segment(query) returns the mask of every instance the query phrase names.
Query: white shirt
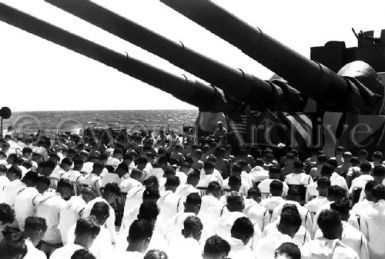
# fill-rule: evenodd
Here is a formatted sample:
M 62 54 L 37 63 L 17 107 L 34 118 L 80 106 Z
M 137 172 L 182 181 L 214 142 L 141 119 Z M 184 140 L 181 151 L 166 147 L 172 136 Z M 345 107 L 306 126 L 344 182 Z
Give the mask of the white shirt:
M 114 167 L 114 168 L 118 167 L 118 166 L 121 162 L 118 158 L 112 157 L 108 157 L 106 163 L 106 165 L 110 165 Z
M 376 203 L 370 208 L 369 208 L 362 214 L 361 219 L 361 228 L 363 233 L 366 237 L 368 242 L 370 259 L 374 259 L 385 258 L 385 240 L 383 236 L 385 232 L 385 200 L 381 200 Z
M 171 259 L 202 259 L 202 254 L 201 247 L 198 241 L 193 238 L 184 238 L 184 237 L 179 239 L 173 243 L 171 243 L 167 251 L 168 258 Z
M 144 254 L 136 251 L 126 251 L 118 253 L 117 252 L 116 257 L 118 259 L 142 259 L 144 258 Z
M 68 173 L 60 167 L 58 166 L 56 166 L 56 167 L 53 171 L 49 177 L 50 178 L 57 179 L 55 180 L 60 180 L 62 178 L 67 178 L 64 176 Z
M 73 183 L 77 182 L 82 175 L 78 170 L 69 170 L 66 175 L 67 179 L 71 182 Z
M 1 175 L 0 178 L 0 203 L 1 203 L 5 202 L 6 198 L 5 197 L 5 191 L 4 191 L 6 186 L 10 183 L 9 179 L 4 175 Z
M 84 208 L 86 206 L 86 202 L 80 197 L 78 196 L 74 196 L 69 199 L 71 200 L 65 201 L 63 202 L 61 207 L 60 208 L 60 216 L 59 227 L 58 225 L 60 232 L 62 241 L 64 245 L 67 244 L 67 237 L 70 227 L 74 225 L 80 217 L 80 213 Z
M 165 237 L 169 244 L 173 244 L 175 241 L 179 240 L 183 237 L 181 231 L 183 228 L 184 221 L 190 216 L 197 216 L 193 213 L 189 212 L 180 212 L 171 218 L 165 226 L 164 225 L 163 233 Z M 163 227 L 159 225 L 158 225 L 158 227 Z
M 152 169 L 147 176 L 148 177 L 153 176 L 157 177 L 158 180 L 162 179 L 164 174 L 164 170 L 163 169 L 159 167 L 154 167 L 156 168 L 152 168 Z
M 266 196 L 270 195 L 270 185 L 273 180 L 276 180 L 274 179 L 269 179 L 271 178 L 263 180 L 261 183 L 259 183 L 258 187 L 260 190 L 262 194 L 262 197 L 268 197 Z M 283 183 L 283 196 L 286 197 L 289 189 L 287 184 L 284 181 Z
M 81 170 L 82 172 L 86 172 L 88 174 L 92 172 L 94 163 L 92 162 L 85 162 L 83 165 L 82 169 Z
M 235 211 L 233 212 L 227 211 L 229 212 L 224 213 L 215 225 L 214 229 L 216 234 L 220 236 L 228 241 L 231 239 L 231 229 L 235 221 L 239 218 L 243 217 L 247 217 L 244 213 Z M 258 243 L 261 238 L 262 234 L 261 230 L 258 225 L 254 224 L 254 233 L 253 237 L 251 241 L 251 246 L 254 247 Z
M 351 210 L 351 214 L 358 215 L 362 216 L 361 215 L 365 214 L 366 211 L 372 209 L 375 203 L 366 199 L 363 199 L 365 200 L 360 201 L 354 205 L 352 209 Z
M 286 176 L 284 182 L 289 185 L 303 185 L 307 186 L 313 182 L 313 181 L 310 175 L 304 173 L 294 174 L 296 173 L 291 173 Z
M 200 194 L 200 191 L 192 185 L 185 183 L 187 184 L 182 184 L 178 186 L 175 192 L 178 195 L 185 198 L 190 194 L 192 193 L 196 193 Z
M 367 241 L 364 235 L 358 230 L 345 221 L 342 221 L 343 228 L 342 237 L 341 239 L 342 243 L 353 249 L 359 256 L 360 259 L 369 259 L 369 254 Z M 315 236 L 315 240 L 323 237 L 322 231 L 318 230 Z
M 64 201 L 59 194 L 51 192 L 45 192 L 44 194 L 36 197 L 33 201 L 36 207 L 36 216 L 39 217 L 45 218 L 47 225 L 47 230 L 43 238 L 43 240 L 51 244 L 57 244 L 61 243 L 61 238 L 60 233 L 58 228 L 60 217 L 60 209 Z
M 180 180 L 180 184 L 186 184 L 187 180 L 187 176 L 184 172 L 178 171 L 176 171 L 176 175 L 179 179 Z
M 101 187 L 105 187 L 107 184 L 112 183 L 116 183 L 118 186 L 123 180 L 123 178 L 120 178 L 118 174 L 112 173 L 108 173 L 102 176 L 101 175 L 102 183 Z
M 25 242 L 25 244 L 27 248 L 27 253 L 23 259 L 47 259 L 47 258 L 46 254 L 35 247 L 29 239 L 26 239 Z
M 142 197 L 145 190 L 146 189 L 142 186 L 138 186 L 130 189 L 131 190 L 127 193 L 126 198 L 124 209 L 124 216 L 131 214 L 131 211 L 137 208 L 139 208 L 142 202 Z
M 109 258 L 114 251 L 113 248 L 109 231 L 103 226 L 100 226 L 100 231 L 99 233 L 93 242 L 89 250 L 97 259 L 105 259 Z M 71 226 L 68 232 L 67 240 L 67 244 L 73 244 L 75 240 L 75 234 L 76 224 L 72 226 Z
M 271 221 L 274 221 L 278 219 L 281 213 L 282 209 L 285 204 L 292 204 L 296 206 L 301 217 L 302 221 L 302 226 L 304 226 L 310 234 L 311 232 L 312 234 L 313 226 L 311 215 L 309 211 L 305 208 L 301 206 L 298 202 L 288 200 L 276 207 L 272 214 Z
M 284 203 L 285 203 L 285 201 L 282 197 L 278 196 L 271 196 L 273 197 L 269 197 L 263 200 L 262 200 L 260 204 L 265 208 L 271 213 L 275 210 L 274 209 Z
M 265 208 L 252 199 L 246 199 L 244 200 L 245 206 L 243 213 L 254 223 L 252 224 L 257 224 L 262 231 L 263 231 L 264 227 L 270 222 L 270 218 L 269 211 Z
M 359 176 L 352 180 L 351 186 L 349 192 L 352 193 L 356 189 L 364 189 L 367 182 L 368 182 L 375 179 L 370 175 L 366 174 L 363 174 Z
M 145 167 L 142 171 L 143 172 L 142 179 L 143 180 L 148 178 L 150 174 L 153 169 L 152 165 L 149 163 L 147 163 Z
M 95 203 L 100 202 L 102 202 L 106 203 L 109 207 L 109 216 L 107 219 L 105 224 L 110 233 L 112 242 L 113 243 L 115 244 L 116 239 L 115 220 L 116 219 L 114 210 L 106 200 L 100 197 L 98 197 L 87 203 L 83 211 L 81 216 L 84 218 L 87 218 L 90 214 L 93 207 Z
M 223 178 L 220 172 L 216 169 L 214 169 L 212 175 L 217 178 L 219 183 L 220 183 L 221 186 L 223 186 Z M 206 175 L 204 169 L 201 169 L 200 174 L 200 176 L 201 180 L 203 176 L 204 177 Z M 200 186 L 199 183 L 198 185 Z
M 205 227 L 208 235 L 210 236 L 214 234 L 214 226 L 221 216 L 223 214 L 225 205 L 221 202 L 217 198 L 210 194 L 202 197 L 202 201 L 200 210 L 198 214 L 198 216 L 202 221 L 202 223 Z
M 4 191 L 5 203 L 9 204 L 12 208 L 14 207 L 15 199 L 17 195 L 20 191 L 26 187 L 26 185 L 18 179 L 17 180 L 11 181 L 4 189 Z
M 328 201 L 327 197 L 319 196 L 317 196 L 306 204 L 305 203 L 304 207 L 307 208 L 312 215 L 312 217 L 324 206 L 328 204 L 329 204 L 329 199 Z
M 305 244 L 301 250 L 301 254 L 303 259 L 359 259 L 358 254 L 352 249 L 337 239 L 333 240 L 322 238 L 321 239 L 317 239 L 309 242 Z
M 139 206 L 135 206 L 137 207 L 131 209 L 129 213 L 123 216 L 120 229 L 119 228 L 119 233 L 116 238 L 117 238 L 116 243 L 118 247 L 119 248 L 116 249 L 121 251 L 127 248 L 127 238 L 131 224 L 136 220 L 139 212 Z
M 208 174 L 204 174 L 203 177 L 201 174 L 200 180 L 197 186 L 200 187 L 205 187 L 207 188 L 210 182 L 217 182 L 221 184 L 218 178 L 212 174 L 206 175 Z
M 299 230 L 296 233 L 291 242 L 295 243 L 298 247 L 302 247 L 305 243 L 310 241 L 311 239 L 311 235 L 309 231 L 303 226 L 300 226 Z M 281 234 L 279 233 L 275 233 L 280 231 L 278 229 L 279 219 L 275 221 L 266 226 L 264 232 L 263 231 L 263 236 L 268 236 Z
M 80 176 L 78 179 L 78 181 L 80 184 L 89 186 L 93 188 L 101 187 L 101 177 L 92 173 L 85 176 Z
M 85 248 L 81 246 L 76 244 L 68 244 L 58 249 L 57 249 L 51 254 L 50 259 L 71 259 L 71 256 L 78 250 L 83 249 Z
M 252 187 L 247 183 L 246 183 L 241 177 L 241 186 L 238 192 L 244 196 L 248 196 L 247 195 L 248 190 Z M 228 189 L 229 191 L 230 187 L 229 184 L 228 186 L 229 178 L 228 178 L 223 181 L 223 189 Z
M 122 193 L 127 193 L 132 189 L 136 187 L 142 187 L 142 184 L 138 181 L 132 178 L 128 178 L 126 179 L 122 179 L 124 180 L 120 182 L 119 186 Z
M 251 178 L 253 181 L 254 182 L 260 182 L 264 180 L 269 178 L 269 172 L 262 167 L 258 166 L 256 166 L 251 170 L 249 174 L 250 174 Z
M 158 220 L 160 224 L 166 224 L 170 218 L 177 214 L 180 201 L 181 201 L 181 197 L 177 195 L 173 192 L 171 190 L 167 190 L 162 193 L 160 198 L 158 199 L 157 204 L 160 210 L 160 212 L 157 218 L 157 222 Z
M 281 232 L 277 231 L 261 239 L 257 244 L 254 250 L 254 253 L 259 257 L 257 258 L 270 259 L 274 259 L 275 257 L 275 252 L 278 247 L 283 243 L 288 242 L 293 242 L 293 241 L 290 236 L 281 233 Z
M 229 252 L 228 258 L 235 259 L 255 259 L 256 257 L 255 255 L 250 248 L 245 245 L 242 240 L 234 238 L 230 238 L 229 241 L 229 243 L 231 247 L 230 254 Z
M 36 212 L 35 207 L 33 204 L 33 199 L 39 194 L 36 188 L 32 187 L 26 187 L 20 191 L 19 192 L 16 197 L 14 206 L 15 216 L 20 229 L 20 230 L 24 231 L 24 226 L 26 218 L 31 217 L 29 216 L 34 216 Z
M 349 191 L 345 178 L 341 176 L 335 172 L 334 171 L 330 178 L 331 186 L 338 186 L 346 190 L 347 191 Z M 306 196 L 306 201 L 308 201 L 313 198 L 319 195 L 317 188 L 317 182 L 314 182 L 307 187 Z

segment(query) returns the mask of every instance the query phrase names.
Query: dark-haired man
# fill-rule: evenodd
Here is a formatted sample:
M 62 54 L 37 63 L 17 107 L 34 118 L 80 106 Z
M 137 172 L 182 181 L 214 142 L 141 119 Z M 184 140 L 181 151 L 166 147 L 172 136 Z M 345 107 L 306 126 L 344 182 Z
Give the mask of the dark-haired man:
M 46 219 L 47 226 L 47 230 L 42 240 L 41 249 L 48 254 L 56 248 L 62 244 L 60 233 L 58 228 L 60 217 L 60 209 L 64 201 L 59 193 L 49 190 L 50 181 L 48 177 L 44 176 L 40 176 L 38 180 L 37 187 L 40 194 L 33 199 L 33 203 L 36 208 L 36 216 Z
M 2 259 L 23 259 L 25 256 L 27 252 L 27 248 L 24 243 L 25 242 L 14 242 L 10 241 L 4 240 L 0 242 L 0 254 Z
M 85 218 L 89 217 L 90 213 L 95 204 L 99 202 L 103 202 L 107 204 L 109 208 L 109 216 L 106 221 L 106 226 L 109 231 L 110 235 L 111 235 L 112 243 L 115 244 L 116 242 L 115 218 L 115 212 L 111 205 L 110 205 L 116 195 L 117 194 L 113 192 L 115 191 L 119 191 L 114 188 L 106 188 L 103 192 L 101 197 L 97 197 L 87 203 L 84 209 L 81 214 L 82 217 Z
M 285 202 L 286 201 L 282 198 L 283 194 L 283 184 L 284 183 L 279 180 L 272 180 L 270 184 L 270 188 L 271 197 L 265 198 L 267 199 L 262 200 L 261 205 L 262 206 L 268 210 L 270 214 L 272 214 L 275 208 L 276 208 Z
M 46 259 L 47 257 L 44 252 L 36 248 L 39 244 L 43 237 L 47 229 L 47 227 L 46 222 L 44 218 L 34 217 L 29 217 L 25 220 L 25 224 L 22 225 L 25 226 L 24 234 L 26 239 L 25 242 L 28 251 L 24 259 Z
M 352 249 L 346 245 L 341 242 L 343 228 L 340 215 L 337 211 L 331 210 L 325 210 L 321 212 L 317 222 L 323 234 L 323 238 L 316 239 L 305 244 L 302 249 L 302 258 L 306 259 L 321 258 L 356 259 L 359 258 L 358 254 Z
M 22 176 L 22 172 L 19 167 L 14 165 L 15 166 L 12 166 L 7 170 L 6 175 L 10 182 L 6 185 L 3 192 L 4 194 L 5 202 L 11 206 L 12 208 L 14 207 L 15 199 L 18 193 L 26 187 L 24 183 L 21 180 Z
M 179 185 L 180 185 L 180 181 L 178 177 L 174 175 L 175 176 L 171 176 L 167 177 L 165 185 L 165 191 L 162 192 L 160 197 L 157 203 L 160 209 L 160 213 L 158 217 L 158 223 L 163 225 L 167 223 L 170 218 L 174 216 L 178 212 L 179 204 L 181 201 L 181 197 L 174 193 Z
M 193 170 L 188 174 L 186 183 L 184 184 L 180 184 L 176 190 L 176 192 L 174 192 L 185 200 L 188 194 L 193 193 L 199 193 L 199 190 L 195 187 L 198 185 L 200 178 L 200 172 L 197 170 Z
M 183 224 L 182 234 L 183 236 L 174 243 L 170 244 L 169 248 L 167 252 L 170 259 L 186 258 L 187 259 L 197 259 L 201 258 L 201 247 L 199 243 L 201 238 L 203 226 L 201 221 L 198 217 L 194 216 L 190 216 L 186 218 Z
M 183 224 L 186 219 L 190 216 L 196 216 L 199 212 L 201 205 L 202 200 L 198 193 L 190 193 L 186 198 L 184 205 L 184 211 L 177 214 L 171 218 L 169 220 L 162 232 L 170 245 L 176 240 L 180 239 L 182 235 Z M 161 227 L 159 224 L 157 227 Z
M 335 172 L 335 168 L 334 166 L 329 164 L 325 164 L 322 168 L 320 174 L 321 177 L 327 177 L 329 180 L 330 178 L 331 186 L 338 186 L 344 189 L 348 192 L 348 187 L 345 178 L 341 176 L 337 173 Z M 306 196 L 306 202 L 307 202 L 320 194 L 318 193 L 317 188 L 317 182 L 313 182 L 313 183 L 308 185 L 307 187 Z
M 203 168 L 203 170 L 201 171 L 200 180 L 198 184 L 198 187 L 202 187 L 206 188 L 209 184 L 210 182 L 215 181 L 219 182 L 222 186 L 223 182 L 223 179 L 214 173 L 215 168 L 214 164 L 209 162 L 205 162 Z
M 220 237 L 220 236 L 215 235 L 217 236 L 212 236 L 206 240 L 204 247 L 203 254 L 203 259 L 224 259 L 228 258 L 229 253 L 231 249 L 231 248 L 228 242 Z
M 300 185 L 307 186 L 313 182 L 313 180 L 310 175 L 306 174 L 304 171 L 304 166 L 303 162 L 298 159 L 297 159 L 295 160 L 294 160 L 292 173 L 286 175 L 284 182 L 288 184 L 289 185 Z
M 379 184 L 374 187 L 372 191 L 374 198 L 374 204 L 372 207 L 368 207 L 365 212 L 363 212 L 361 219 L 362 232 L 366 237 L 368 242 L 369 250 L 369 254 L 371 259 L 377 259 L 385 257 L 385 239 L 383 238 L 383 234 L 385 230 L 385 185 Z
M 262 199 L 266 198 L 267 197 L 271 194 L 270 187 L 271 182 L 275 180 L 282 181 L 280 180 L 282 177 L 281 172 L 281 168 L 278 166 L 271 166 L 269 169 L 269 179 L 266 179 L 264 180 L 258 184 L 258 188 L 260 189 L 262 195 Z M 283 197 L 286 197 L 289 189 L 287 184 L 283 182 Z
M 236 220 L 233 225 L 231 229 L 231 237 L 229 241 L 231 248 L 229 255 L 230 258 L 235 259 L 240 259 L 249 258 L 251 259 L 256 258 L 254 254 L 251 250 L 247 245 L 254 235 L 254 227 L 251 221 L 246 217 L 241 217 Z
M 96 224 L 100 227 L 100 230 L 92 245 L 91 245 L 89 249 L 93 255 L 95 255 L 97 259 L 103 259 L 108 257 L 113 251 L 113 247 L 111 237 L 109 231 L 106 227 L 106 222 L 109 217 L 109 206 L 104 202 L 96 202 L 93 207 L 90 213 L 90 218 L 94 219 Z M 75 231 L 75 225 L 69 229 L 67 239 L 67 243 L 74 243 L 75 237 L 74 235 Z
M 282 243 L 287 242 L 294 242 L 294 238 L 300 227 L 302 222 L 301 218 L 296 207 L 288 206 L 283 208 L 279 222 L 274 231 L 270 231 L 266 236 L 259 241 L 254 249 L 255 253 L 261 258 L 268 259 L 274 259 L 275 251 Z
M 141 219 L 140 220 L 136 220 L 132 223 L 130 227 L 127 239 L 128 243 L 128 246 L 125 252 L 118 256 L 119 259 L 127 258 L 138 259 L 142 259 L 149 246 L 153 233 L 154 226 L 149 222 L 145 220 Z
M 296 244 L 289 242 L 285 242 L 278 247 L 275 253 L 275 259 L 301 259 L 301 252 L 299 248 Z
M 206 195 L 202 196 L 202 202 L 200 210 L 198 216 L 202 219 L 202 223 L 206 226 L 207 235 L 214 234 L 212 227 L 219 219 L 223 213 L 225 205 L 219 200 L 222 194 L 222 188 L 219 183 L 214 181 L 209 184 L 206 191 Z
M 362 190 L 365 186 L 368 181 L 374 180 L 374 179 L 370 174 L 372 170 L 372 167 L 370 163 L 368 162 L 364 162 L 360 165 L 360 169 L 361 175 L 357 177 L 352 180 L 351 185 L 349 191 L 350 195 L 353 195 L 356 191 L 357 190 Z M 358 196 L 357 199 L 359 198 Z
M 0 203 L 3 202 L 5 202 L 5 195 L 4 190 L 6 186 L 10 183 L 10 181 L 6 175 L 7 171 L 7 168 L 3 165 L 0 164 Z
M 75 229 L 75 239 L 73 243 L 69 243 L 62 247 L 55 250 L 50 257 L 50 259 L 71 259 L 71 257 L 76 251 L 84 248 L 89 249 L 100 232 L 100 228 L 98 224 L 92 219 L 78 219 Z
M 324 206 L 330 202 L 327 198 L 328 194 L 328 191 L 331 185 L 330 179 L 326 177 L 322 177 L 317 180 L 317 190 L 319 194 L 319 195 L 314 198 L 304 205 L 304 207 L 308 209 L 312 216 L 313 216 Z
M 37 173 L 30 171 L 23 177 L 22 181 L 25 185 L 25 188 L 21 189 L 18 193 L 15 198 L 14 208 L 16 217 L 16 220 L 21 231 L 25 230 L 24 229 L 24 225 L 26 218 L 30 217 L 35 215 L 35 208 L 32 202 L 35 197 L 39 194 L 36 188 L 38 177 Z
M 2 233 L 7 226 L 8 225 L 12 223 L 15 219 L 14 211 L 12 209 L 9 204 L 4 203 L 0 203 L 0 241 L 3 240 L 3 233 Z
M 269 223 L 270 221 L 270 215 L 268 210 L 262 206 L 261 206 L 259 202 L 261 197 L 261 194 L 258 188 L 252 188 L 248 190 L 247 198 L 244 200 L 245 206 L 243 212 L 253 223 L 254 224 L 258 225 L 261 230 L 262 232 Z
M 357 229 L 348 223 L 350 216 L 350 202 L 347 198 L 335 202 L 330 205 L 331 209 L 335 210 L 340 213 L 343 229 L 341 240 L 343 243 L 351 248 L 358 254 L 360 259 L 369 259 L 369 254 L 367 241 L 365 237 L 360 230 Z M 319 230 L 316 234 L 316 238 L 322 237 L 322 232 Z
M 64 245 L 67 243 L 67 235 L 69 230 L 71 226 L 75 225 L 77 221 L 80 217 L 80 214 L 86 205 L 86 201 L 80 196 L 74 195 L 74 187 L 71 181 L 66 179 L 62 179 L 58 182 L 58 186 L 57 190 L 61 195 L 64 200 L 60 209 L 60 215 L 59 228 L 61 236 L 62 241 Z
M 240 194 L 235 192 L 231 192 L 227 197 L 227 202 L 226 208 L 223 213 L 219 220 L 218 220 L 214 226 L 215 235 L 216 234 L 226 239 L 226 240 L 230 240 L 231 236 L 231 229 L 234 223 L 237 219 L 243 217 L 247 217 L 243 212 L 245 206 L 244 203 L 244 197 Z M 257 242 L 261 237 L 261 230 L 257 224 L 254 227 L 253 242 Z

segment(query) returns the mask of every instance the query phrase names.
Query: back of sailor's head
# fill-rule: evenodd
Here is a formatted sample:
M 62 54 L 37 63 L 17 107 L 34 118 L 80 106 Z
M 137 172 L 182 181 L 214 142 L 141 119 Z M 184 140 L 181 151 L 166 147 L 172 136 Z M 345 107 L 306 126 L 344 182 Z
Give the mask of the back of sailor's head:
M 199 211 L 201 206 L 202 200 L 198 193 L 189 193 L 191 194 L 187 195 L 185 203 L 184 202 L 185 208 L 185 212 L 191 212 L 197 214 L 198 214 Z
M 227 258 L 228 255 L 231 249 L 231 248 L 228 242 L 219 236 L 215 235 L 216 236 L 212 236 L 206 240 L 204 247 L 203 256 L 204 259 L 225 258 Z
M 234 238 L 239 239 L 243 241 L 245 245 L 247 244 L 254 234 L 254 227 L 252 223 L 249 218 L 245 217 L 241 217 L 237 219 L 236 219 L 231 229 L 231 236 Z
M 232 191 L 227 197 L 227 207 L 230 212 L 239 211 L 237 212 L 242 212 L 245 206 L 243 196 L 238 192 L 236 192 Z
M 134 242 L 148 241 L 150 240 L 153 234 L 154 225 L 150 222 L 146 220 L 142 219 L 136 219 L 131 225 L 129 229 L 128 237 L 127 238 L 129 243 L 131 242 L 136 243 Z
M 194 216 L 190 216 L 188 217 L 187 217 L 183 224 L 184 226 L 182 234 L 187 238 L 188 237 L 192 237 L 198 241 L 199 241 L 202 233 L 203 225 L 201 221 L 198 217 Z
M 100 227 L 96 221 L 93 217 L 88 217 L 90 218 L 81 218 L 77 221 L 75 229 L 75 239 L 79 238 L 80 239 L 87 239 L 87 240 L 91 239 L 91 240 L 96 238 L 100 231 Z
M 159 208 L 156 203 L 157 202 L 151 201 L 143 201 L 139 209 L 139 213 L 137 217 L 138 219 L 142 219 L 147 220 L 153 222 L 155 222 L 159 213 Z
M 375 199 L 375 201 L 385 200 L 385 185 L 381 184 L 377 184 L 376 187 L 375 185 L 372 192 Z
M 107 219 L 110 215 L 110 210 L 109 205 L 105 202 L 96 202 L 93 206 L 91 210 L 90 215 L 95 217 L 96 220 L 99 225 L 104 225 Z
M 318 218 L 317 223 L 322 232 L 324 237 L 328 239 L 340 239 L 342 234 L 342 228 L 341 217 L 340 215 L 337 211 L 329 209 L 327 210 L 322 210 Z

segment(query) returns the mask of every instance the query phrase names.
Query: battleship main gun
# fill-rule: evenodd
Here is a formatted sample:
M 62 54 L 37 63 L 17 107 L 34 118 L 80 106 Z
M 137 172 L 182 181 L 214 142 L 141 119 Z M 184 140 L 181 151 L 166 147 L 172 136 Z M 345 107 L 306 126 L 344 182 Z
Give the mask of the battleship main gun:
M 383 106 L 384 88 L 374 70 L 367 64 L 359 61 L 348 64 L 337 73 L 321 64 L 306 58 L 263 32 L 258 28 L 251 26 L 210 0 L 160 0 L 165 4 L 238 48 L 247 55 L 287 80 L 290 85 L 298 90 L 303 94 L 315 100 L 319 108 L 324 111 L 343 112 L 355 114 L 385 114 Z
M 234 103 L 228 100 L 222 90 L 199 81 L 190 79 L 186 76 L 182 75 L 176 75 L 126 55 L 115 51 L 84 38 L 69 32 L 14 8 L 0 2 L 0 20 L 37 36 L 52 42 L 116 69 L 123 73 L 133 77 L 168 93 L 181 100 L 197 107 L 202 111 L 215 112 L 232 112 L 235 108 Z M 90 89 L 91 94 L 94 89 Z
M 250 105 L 253 109 L 294 112 L 300 112 L 305 108 L 306 101 L 302 96 L 300 92 L 289 85 L 285 84 L 278 80 L 274 81 L 268 81 L 262 80 L 255 76 L 244 72 L 244 70 L 230 67 L 217 60 L 214 60 L 190 48 L 181 42 L 171 40 L 147 28 L 111 11 L 96 3 L 88 0 L 45 0 L 49 3 L 90 23 L 104 30 L 144 49 L 158 56 L 221 89 L 228 95 L 241 102 Z

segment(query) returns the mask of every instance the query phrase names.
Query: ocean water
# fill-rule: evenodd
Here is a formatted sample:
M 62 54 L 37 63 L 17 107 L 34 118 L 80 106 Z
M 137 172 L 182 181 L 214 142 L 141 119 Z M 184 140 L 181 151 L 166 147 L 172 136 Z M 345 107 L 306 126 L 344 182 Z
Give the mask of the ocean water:
M 110 127 L 116 129 L 126 128 L 132 130 L 147 129 L 158 130 L 162 128 L 181 132 L 184 125 L 193 125 L 198 114 L 198 110 L 130 110 L 126 111 L 54 111 L 32 112 L 14 112 L 9 120 L 4 120 L 4 129 L 11 125 L 13 126 L 16 132 L 33 133 L 42 130 L 49 135 L 53 135 L 58 132 L 62 132 L 74 130 L 75 131 L 81 128 L 85 128 L 90 126 L 103 127 Z

